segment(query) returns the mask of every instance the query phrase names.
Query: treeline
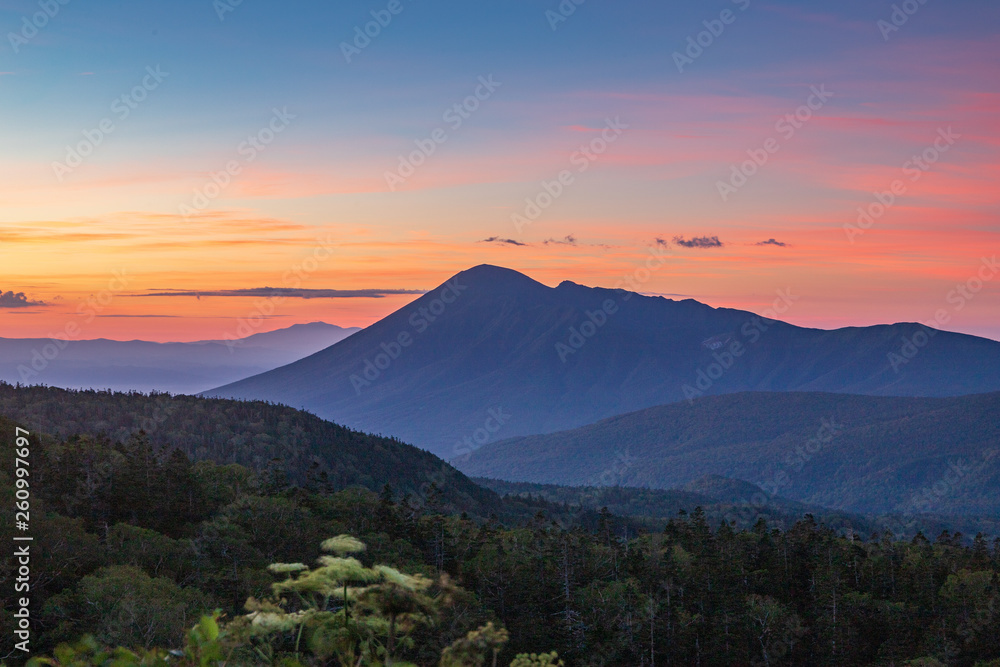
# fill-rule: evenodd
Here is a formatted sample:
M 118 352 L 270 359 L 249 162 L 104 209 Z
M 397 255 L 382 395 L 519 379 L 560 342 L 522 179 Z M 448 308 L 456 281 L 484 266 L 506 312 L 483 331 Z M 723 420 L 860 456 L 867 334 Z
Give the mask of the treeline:
M 87 435 L 46 443 L 32 437 L 33 497 L 31 529 L 38 559 L 32 561 L 32 612 L 36 654 L 90 633 L 101 646 L 182 647 L 187 629 L 216 608 L 230 620 L 247 614 L 247 599 L 266 600 L 282 576 L 266 570 L 271 563 L 314 564 L 323 553 L 319 546 L 333 535 L 350 534 L 369 545 L 357 558 L 363 567 L 383 564 L 467 591 L 417 626 L 395 650 L 400 660 L 434 666 L 447 648 L 491 621 L 510 633 L 496 664 L 509 664 L 517 654 L 554 650 L 570 665 L 900 665 L 920 657 L 967 666 L 999 658 L 996 639 L 1000 634 L 1000 545 L 948 533 L 898 542 L 890 535 L 844 537 L 806 517 L 784 532 L 761 521 L 745 532 L 710 524 L 701 509 L 676 516 L 664 529 L 636 535 L 606 511 L 570 526 L 544 509 L 522 522 L 478 521 L 452 512 L 436 484 L 422 503 L 387 486 L 379 492 L 294 483 L 268 468 L 259 473 L 237 464 L 194 463 L 182 452 L 158 448 L 140 434 L 121 442 Z M 12 423 L 0 421 L 0 539 L 11 545 L 13 498 Z M 13 563 L 8 551 L 0 568 L 0 636 L 13 637 Z M 338 664 L 295 646 L 291 633 L 258 658 L 267 665 L 297 652 L 303 664 Z M 330 613 L 339 613 L 337 599 L 330 599 Z
M 360 485 L 377 492 L 387 482 L 401 493 L 424 495 L 432 482 L 443 490 L 443 500 L 451 510 L 485 517 L 503 510 L 499 497 L 469 481 L 464 475 L 431 454 L 395 439 L 356 431 L 292 408 L 262 401 L 241 401 L 156 393 L 67 390 L 41 386 L 13 386 L 0 381 L 0 414 L 62 441 L 81 434 L 105 437 L 116 444 L 125 442 L 141 429 L 156 448 L 179 449 L 194 461 L 209 460 L 221 464 L 236 463 L 254 470 L 270 470 L 285 475 L 295 485 L 331 489 Z
M 617 486 L 595 487 L 574 487 L 472 478 L 474 482 L 501 495 L 508 504 L 526 502 L 559 516 L 575 508 L 600 510 L 604 508 L 617 517 L 627 517 L 627 526 L 633 529 L 639 525 L 650 531 L 661 531 L 669 519 L 677 516 L 679 511 L 701 506 L 710 525 L 716 526 L 725 521 L 740 529 L 751 529 L 759 518 L 764 518 L 771 527 L 787 530 L 806 514 L 812 514 L 816 520 L 841 535 L 882 533 L 889 529 L 900 539 L 910 539 L 919 531 L 926 535 L 937 535 L 945 530 L 963 532 L 968 544 L 977 533 L 1000 536 L 1000 520 L 986 516 L 954 516 L 926 513 L 911 515 L 861 515 L 798 502 L 763 492 L 761 488 L 747 482 L 714 476 L 706 476 L 679 489 L 668 490 Z

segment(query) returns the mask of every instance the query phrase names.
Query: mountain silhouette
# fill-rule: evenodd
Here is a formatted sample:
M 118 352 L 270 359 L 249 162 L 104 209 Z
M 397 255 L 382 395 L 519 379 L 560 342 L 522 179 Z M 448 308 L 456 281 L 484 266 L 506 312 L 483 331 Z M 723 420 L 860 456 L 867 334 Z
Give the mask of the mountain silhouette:
M 118 391 L 154 391 L 191 394 L 282 366 L 326 348 L 356 332 L 357 328 L 343 328 L 321 322 L 312 322 L 238 338 L 178 343 L 161 343 L 137 340 L 125 341 L 102 339 L 70 341 L 58 344 L 52 339 L 0 339 L 0 381 L 82 389 L 110 389 Z
M 386 318 L 332 346 L 289 365 L 206 392 L 210 396 L 261 399 L 288 404 L 358 429 L 398 437 L 449 459 L 502 438 L 570 429 L 638 409 L 705 396 L 747 391 L 809 391 L 898 396 L 948 396 L 1000 390 L 1000 342 L 930 329 L 915 323 L 824 330 L 799 327 L 740 310 L 711 307 L 691 299 L 675 300 L 564 282 L 553 289 L 513 270 L 483 264 L 462 272 Z

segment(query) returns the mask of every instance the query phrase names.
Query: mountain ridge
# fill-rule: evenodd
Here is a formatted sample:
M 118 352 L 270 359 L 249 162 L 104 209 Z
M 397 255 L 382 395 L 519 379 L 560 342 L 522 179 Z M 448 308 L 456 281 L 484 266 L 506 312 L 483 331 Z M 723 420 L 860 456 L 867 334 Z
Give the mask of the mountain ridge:
M 25 384 L 44 384 L 69 388 L 86 388 L 194 393 L 222 382 L 237 380 L 279 367 L 333 344 L 357 332 L 358 328 L 344 328 L 321 322 L 314 322 L 256 334 L 241 339 L 209 340 L 189 342 L 158 342 L 138 340 L 123 341 L 104 338 L 68 341 L 56 351 L 52 339 L 20 339 L 0 338 L 0 380 Z
M 346 340 L 289 365 L 203 393 L 207 396 L 270 400 L 304 408 L 320 416 L 367 431 L 391 434 L 449 459 L 467 446 L 467 439 L 479 445 L 509 437 L 553 432 L 581 426 L 615 415 L 700 396 L 749 391 L 822 391 L 853 394 L 918 396 L 953 395 L 1000 390 L 1000 342 L 930 329 L 915 323 L 827 330 L 804 328 L 745 311 L 712 307 L 687 297 L 681 301 L 617 289 L 586 287 L 566 280 L 552 288 L 509 268 L 481 265 L 459 273 L 415 301 Z M 932 340 L 905 364 L 893 369 L 889 358 L 917 334 Z M 501 425 L 490 412 L 510 415 Z
M 701 398 L 691 404 L 675 403 L 615 416 L 578 429 L 549 434 L 514 438 L 487 445 L 453 462 L 465 475 L 529 483 L 573 486 L 610 485 L 684 490 L 712 495 L 711 475 L 728 478 L 721 488 L 746 498 L 749 487 L 733 492 L 733 479 L 757 486 L 762 499 L 781 496 L 794 501 L 863 514 L 946 514 L 1000 517 L 1000 392 L 959 397 L 913 398 L 791 392 L 775 393 L 751 392 Z

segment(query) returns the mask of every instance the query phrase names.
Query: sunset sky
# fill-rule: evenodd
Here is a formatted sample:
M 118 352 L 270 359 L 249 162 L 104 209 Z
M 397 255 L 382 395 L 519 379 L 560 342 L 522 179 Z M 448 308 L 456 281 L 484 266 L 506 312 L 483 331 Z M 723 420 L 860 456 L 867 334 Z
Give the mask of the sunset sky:
M 195 340 L 224 337 L 255 312 L 260 287 L 299 289 L 263 320 L 260 331 L 320 320 L 343 326 L 367 326 L 464 269 L 484 262 L 510 267 L 552 286 L 564 280 L 611 288 L 658 252 L 668 260 L 641 285 L 642 292 L 761 312 L 785 289 L 800 297 L 784 318 L 795 324 L 825 328 L 927 320 L 946 310 L 947 329 L 1000 339 L 1000 271 L 983 262 L 1000 254 L 1000 4 L 986 0 L 854 1 L 675 0 L 664 2 L 589 0 L 381 0 L 335 3 L 214 0 L 10 0 L 0 7 L 0 337 L 49 337 L 77 323 L 80 338 Z M 859 206 L 874 215 L 859 226 Z M 967 298 L 952 292 L 969 281 Z

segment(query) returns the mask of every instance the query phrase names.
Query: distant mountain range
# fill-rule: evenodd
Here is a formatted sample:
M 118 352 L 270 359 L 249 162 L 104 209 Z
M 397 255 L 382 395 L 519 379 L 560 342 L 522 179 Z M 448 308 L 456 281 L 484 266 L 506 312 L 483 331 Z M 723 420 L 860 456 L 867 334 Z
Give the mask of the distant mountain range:
M 357 332 L 358 328 L 344 328 L 315 321 L 231 341 L 220 340 L 185 343 L 159 343 L 143 341 L 86 340 L 69 342 L 64 349 L 58 349 L 51 339 L 0 339 L 0 380 L 11 383 L 38 384 L 67 388 L 89 388 L 118 390 L 159 391 L 185 394 L 196 393 L 220 384 L 251 376 L 292 362 L 330 346 Z
M 466 475 L 524 482 L 578 486 L 628 486 L 670 490 L 711 475 L 743 480 L 760 486 L 757 500 L 768 505 L 776 496 L 849 512 L 905 515 L 932 514 L 1000 517 L 1000 393 L 948 398 L 895 398 L 813 393 L 741 393 L 661 406 L 621 415 L 570 431 L 511 439 L 488 445 L 454 462 Z M 718 496 L 702 484 L 699 493 Z
M 714 308 L 690 299 L 679 301 L 565 282 L 552 289 L 510 269 L 484 265 L 463 272 L 421 298 L 344 341 L 294 363 L 205 393 L 211 396 L 269 400 L 307 409 L 318 415 L 363 430 L 396 436 L 448 459 L 500 438 L 565 430 L 643 408 L 704 396 L 750 391 L 816 391 L 886 396 L 948 396 L 1000 390 L 1000 342 L 929 329 L 917 323 L 825 330 L 798 327 L 735 309 Z M 795 294 L 786 294 L 780 308 L 794 307 Z
M 392 439 L 359 433 L 292 408 L 260 402 L 242 402 L 165 394 L 145 395 L 135 392 L 79 391 L 37 386 L 19 388 L 0 382 L 0 423 L 13 433 L 13 421 L 42 437 L 43 447 L 56 447 L 56 442 L 91 437 L 121 444 L 141 430 L 155 447 L 178 448 L 194 460 L 242 464 L 281 486 L 280 478 L 302 487 L 332 491 L 357 486 L 379 493 L 388 483 L 397 498 L 406 494 L 416 506 L 433 501 L 443 512 L 466 512 L 481 519 L 494 516 L 517 522 L 537 520 L 538 511 L 567 525 L 596 527 L 603 507 L 632 527 L 659 530 L 682 510 L 690 513 L 700 506 L 714 527 L 723 519 L 748 529 L 762 516 L 771 527 L 789 528 L 807 512 L 837 531 L 854 531 L 866 536 L 890 526 L 897 535 L 911 535 L 920 529 L 932 537 L 947 528 L 968 534 L 1000 534 L 1000 516 L 958 516 L 948 512 L 951 500 L 921 508 L 921 512 L 876 517 L 789 500 L 784 492 L 797 490 L 794 485 L 782 485 L 778 495 L 763 494 L 760 486 L 715 475 L 704 475 L 674 489 L 548 485 L 477 478 L 471 480 L 453 466 L 424 451 Z M 981 469 L 969 475 L 956 499 L 978 494 L 991 503 L 999 492 L 995 477 L 980 476 Z M 880 488 L 873 495 L 890 494 L 890 489 Z

